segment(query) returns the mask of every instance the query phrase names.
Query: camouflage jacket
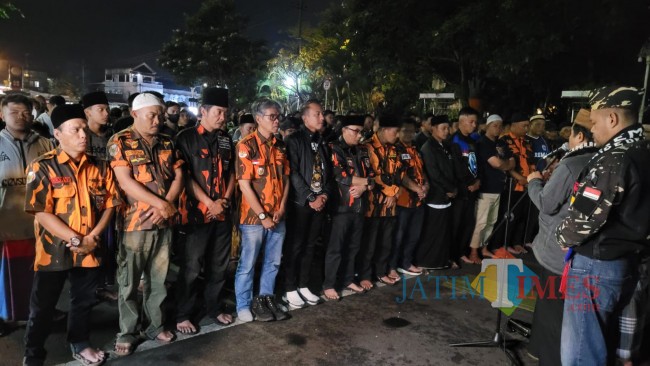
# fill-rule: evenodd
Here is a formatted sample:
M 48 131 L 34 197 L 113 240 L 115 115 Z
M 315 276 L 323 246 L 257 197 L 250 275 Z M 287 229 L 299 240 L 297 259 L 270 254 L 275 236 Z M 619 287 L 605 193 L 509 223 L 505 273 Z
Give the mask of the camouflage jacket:
M 573 247 L 577 253 L 591 258 L 603 260 L 612 260 L 636 253 L 648 252 L 650 248 L 649 236 L 650 232 L 650 194 L 647 190 L 650 185 L 650 142 L 643 140 L 643 129 L 639 124 L 625 129 L 600 148 L 581 173 L 575 187 L 567 217 L 557 226 L 556 235 L 558 243 L 564 247 Z

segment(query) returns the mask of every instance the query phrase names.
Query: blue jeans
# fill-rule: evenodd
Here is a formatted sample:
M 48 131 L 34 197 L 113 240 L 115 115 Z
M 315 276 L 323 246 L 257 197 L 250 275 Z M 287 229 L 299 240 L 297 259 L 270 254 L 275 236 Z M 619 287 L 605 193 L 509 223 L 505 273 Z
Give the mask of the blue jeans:
M 578 254 L 572 260 L 565 296 L 564 312 L 562 325 L 561 346 L 561 357 L 563 366 L 582 365 L 604 365 L 613 363 L 616 355 L 615 351 L 619 340 L 618 320 L 620 311 L 631 299 L 637 280 L 636 262 L 629 257 L 608 261 L 592 259 Z
M 235 277 L 235 285 L 236 303 L 237 311 L 245 310 L 249 310 L 252 300 L 253 284 L 255 264 L 262 245 L 264 244 L 265 250 L 260 283 L 259 295 L 274 295 L 275 282 L 281 260 L 282 252 L 282 247 L 286 230 L 284 221 L 282 221 L 272 230 L 267 230 L 261 225 L 240 225 L 241 234 L 240 257 Z

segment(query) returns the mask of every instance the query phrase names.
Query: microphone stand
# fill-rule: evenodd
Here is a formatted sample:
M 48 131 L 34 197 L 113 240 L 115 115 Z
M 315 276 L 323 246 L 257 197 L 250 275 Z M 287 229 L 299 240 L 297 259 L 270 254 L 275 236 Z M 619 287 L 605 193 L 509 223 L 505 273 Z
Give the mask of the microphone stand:
M 491 339 L 476 341 L 453 343 L 448 345 L 452 347 L 495 347 L 500 349 L 506 354 L 512 365 L 520 366 L 521 363 L 513 351 L 509 349 L 513 344 L 519 342 L 514 340 L 507 340 L 502 329 L 502 312 L 497 308 L 497 315 L 495 329 L 494 333 Z M 523 200 L 527 194 L 522 195 L 512 207 L 510 207 L 512 196 L 513 178 L 509 176 L 509 186 L 507 202 L 507 209 L 503 218 L 493 230 L 489 237 L 485 239 L 484 243 L 487 243 L 495 234 L 501 226 L 505 224 L 505 234 L 503 247 L 507 250 L 508 246 L 508 229 L 510 221 L 514 221 L 514 215 L 512 212 Z M 500 286 L 502 292 L 498 294 L 498 298 L 501 298 L 504 286 Z

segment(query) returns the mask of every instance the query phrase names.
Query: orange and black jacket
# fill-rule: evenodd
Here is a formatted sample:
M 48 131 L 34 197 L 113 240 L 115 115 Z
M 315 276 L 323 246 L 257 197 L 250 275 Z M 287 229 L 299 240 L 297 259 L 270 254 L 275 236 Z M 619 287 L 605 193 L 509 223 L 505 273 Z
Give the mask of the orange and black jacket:
M 55 215 L 72 229 L 81 235 L 86 235 L 93 229 L 106 209 L 119 206 L 121 201 L 118 195 L 113 173 L 107 162 L 92 156 L 84 155 L 79 163 L 75 163 L 62 149 L 58 148 L 34 160 L 28 168 L 25 203 L 25 211 L 32 214 L 43 212 Z M 100 265 L 102 248 L 98 247 L 94 252 L 86 255 L 78 255 L 72 252 L 65 245 L 70 238 L 59 238 L 48 232 L 36 219 L 34 225 L 36 240 L 36 253 L 34 271 L 60 271 L 78 267 L 96 267 Z
M 157 135 L 149 145 L 132 126 L 112 136 L 107 148 L 110 159 L 110 164 L 113 169 L 117 167 L 128 167 L 132 172 L 134 179 L 160 198 L 164 199 L 175 177 L 175 169 L 183 166 L 183 160 L 178 159 L 175 155 L 173 142 L 169 136 L 161 134 Z M 123 231 L 131 231 L 152 230 L 165 227 L 170 223 L 154 224 L 145 215 L 151 206 L 145 202 L 139 201 L 125 194 L 126 204 L 121 213 L 123 218 Z
M 365 214 L 368 204 L 368 192 L 364 193 L 361 197 L 355 198 L 350 195 L 350 190 L 353 176 L 365 178 L 369 177 L 374 180 L 375 174 L 371 166 L 370 159 L 366 147 L 362 145 L 352 146 L 348 145 L 342 137 L 329 144 L 331 150 L 334 180 L 337 182 L 337 189 L 330 197 L 332 210 L 336 213 L 354 213 Z
M 425 176 L 423 161 L 415 145 L 406 146 L 399 141 L 395 146 L 400 157 L 406 169 L 406 176 L 419 185 L 424 185 L 427 180 Z M 402 187 L 399 193 L 397 204 L 398 206 L 406 208 L 415 208 L 420 206 L 422 202 L 416 193 L 407 189 L 406 187 Z
M 517 137 L 510 132 L 499 139 L 501 144 L 507 145 L 510 152 L 515 160 L 515 171 L 525 177 L 527 177 L 531 172 L 534 160 L 534 156 L 532 146 L 526 137 Z M 524 191 L 525 187 L 516 182 L 515 191 Z
M 366 217 L 391 217 L 396 216 L 396 205 L 388 210 L 383 202 L 386 197 L 393 197 L 397 196 L 401 188 L 400 186 L 405 173 L 405 166 L 400 158 L 394 145 L 388 144 L 382 145 L 377 135 L 373 134 L 371 140 L 366 144 L 369 154 L 372 169 L 375 171 L 375 187 L 370 191 L 369 198 L 369 207 L 366 213 Z
M 291 173 L 284 142 L 274 136 L 267 139 L 260 135 L 258 130 L 240 140 L 236 147 L 236 180 L 249 180 L 256 195 L 266 214 L 271 216 L 280 209 L 282 198 L 286 187 L 283 179 Z M 249 225 L 262 225 L 258 217 L 259 212 L 254 212 L 244 196 L 242 194 L 240 210 L 240 224 Z
M 231 138 L 227 133 L 220 129 L 210 133 L 200 124 L 198 126 L 183 130 L 176 136 L 176 147 L 178 157 L 185 162 L 184 170 L 188 177 L 192 178 L 213 201 L 224 198 L 231 174 L 234 170 L 234 146 Z M 179 208 L 182 224 L 200 224 L 209 222 L 207 215 L 208 207 L 184 190 L 181 195 Z M 225 214 L 216 219 L 222 222 L 225 218 Z

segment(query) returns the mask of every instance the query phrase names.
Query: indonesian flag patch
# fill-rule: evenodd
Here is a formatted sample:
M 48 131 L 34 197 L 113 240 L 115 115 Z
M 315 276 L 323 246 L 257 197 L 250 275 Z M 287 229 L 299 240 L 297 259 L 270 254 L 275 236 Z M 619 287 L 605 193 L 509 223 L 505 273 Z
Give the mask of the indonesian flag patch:
M 589 199 L 596 201 L 598 201 L 602 193 L 600 190 L 594 188 L 588 187 L 586 187 L 583 193 L 583 196 Z

